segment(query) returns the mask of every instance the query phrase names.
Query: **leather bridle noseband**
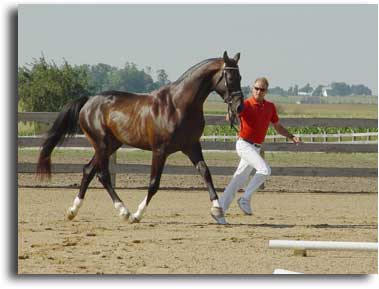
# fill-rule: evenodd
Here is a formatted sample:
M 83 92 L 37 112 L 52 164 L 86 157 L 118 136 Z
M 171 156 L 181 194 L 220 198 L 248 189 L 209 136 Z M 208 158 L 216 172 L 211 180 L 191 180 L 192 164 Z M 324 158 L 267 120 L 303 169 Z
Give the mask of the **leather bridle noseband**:
M 241 90 L 230 92 L 230 91 L 226 75 L 226 71 L 229 70 L 236 70 L 240 71 L 238 67 L 229 67 L 224 64 L 224 66 L 221 74 L 215 86 L 216 87 L 224 77 L 224 79 L 226 90 L 226 98 L 225 96 L 224 101 L 228 106 L 228 114 L 231 128 L 234 128 L 238 133 L 238 129 L 234 126 L 235 121 L 235 117 L 231 111 L 231 106 L 233 102 L 233 99 L 235 95 L 242 95 L 242 91 Z

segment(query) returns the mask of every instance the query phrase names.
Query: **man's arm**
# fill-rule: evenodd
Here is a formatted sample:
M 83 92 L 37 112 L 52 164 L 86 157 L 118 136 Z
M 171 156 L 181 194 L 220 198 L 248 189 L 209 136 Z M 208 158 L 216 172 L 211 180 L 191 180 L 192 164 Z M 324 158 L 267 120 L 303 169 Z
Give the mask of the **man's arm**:
M 300 143 L 300 139 L 296 136 L 295 136 L 289 132 L 288 131 L 285 127 L 282 126 L 280 122 L 276 122 L 278 123 L 274 123 L 273 125 L 276 131 L 283 136 L 287 138 L 292 140 L 292 142 L 296 144 Z

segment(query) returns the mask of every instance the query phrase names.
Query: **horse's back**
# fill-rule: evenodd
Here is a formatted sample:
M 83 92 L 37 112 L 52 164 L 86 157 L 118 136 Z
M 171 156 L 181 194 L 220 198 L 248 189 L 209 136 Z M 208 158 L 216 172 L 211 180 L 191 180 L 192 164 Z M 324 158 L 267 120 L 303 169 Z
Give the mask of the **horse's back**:
M 90 97 L 85 105 L 82 109 L 82 111 L 93 111 L 96 109 L 101 109 L 103 113 L 107 110 L 114 109 L 114 110 L 118 109 L 122 110 L 133 104 L 138 103 L 144 103 L 148 101 L 150 95 L 146 94 L 140 94 L 123 91 L 114 91 L 104 91 L 95 95 Z
M 145 99 L 149 97 L 149 95 L 147 94 L 139 93 L 135 93 L 124 91 L 108 90 L 110 91 L 104 91 L 99 93 L 97 96 L 103 97 L 104 100 L 108 100 L 127 101 L 133 101 Z
M 146 94 L 141 94 L 119 91 L 105 91 L 91 97 L 82 109 L 80 113 L 80 124 L 83 130 L 89 138 L 101 139 L 108 136 L 113 137 L 122 143 L 144 149 L 150 149 L 150 144 L 146 136 L 146 119 L 149 111 L 148 107 L 151 102 L 151 96 Z

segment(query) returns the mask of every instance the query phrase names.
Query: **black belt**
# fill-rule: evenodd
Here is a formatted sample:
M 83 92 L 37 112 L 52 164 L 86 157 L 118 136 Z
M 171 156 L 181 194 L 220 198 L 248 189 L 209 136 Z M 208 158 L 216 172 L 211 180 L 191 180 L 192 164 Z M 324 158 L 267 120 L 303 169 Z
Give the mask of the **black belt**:
M 239 138 L 244 141 L 249 143 L 258 148 L 261 148 L 261 144 L 254 143 L 248 140 L 241 137 Z

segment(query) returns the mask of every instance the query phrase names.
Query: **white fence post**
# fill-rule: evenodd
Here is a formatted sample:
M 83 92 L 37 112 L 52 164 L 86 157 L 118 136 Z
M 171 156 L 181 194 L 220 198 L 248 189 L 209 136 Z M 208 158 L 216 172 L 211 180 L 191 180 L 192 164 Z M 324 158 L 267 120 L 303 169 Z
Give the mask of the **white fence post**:
M 366 141 L 369 142 L 370 140 L 369 128 L 368 130 L 367 128 L 367 134 Z

